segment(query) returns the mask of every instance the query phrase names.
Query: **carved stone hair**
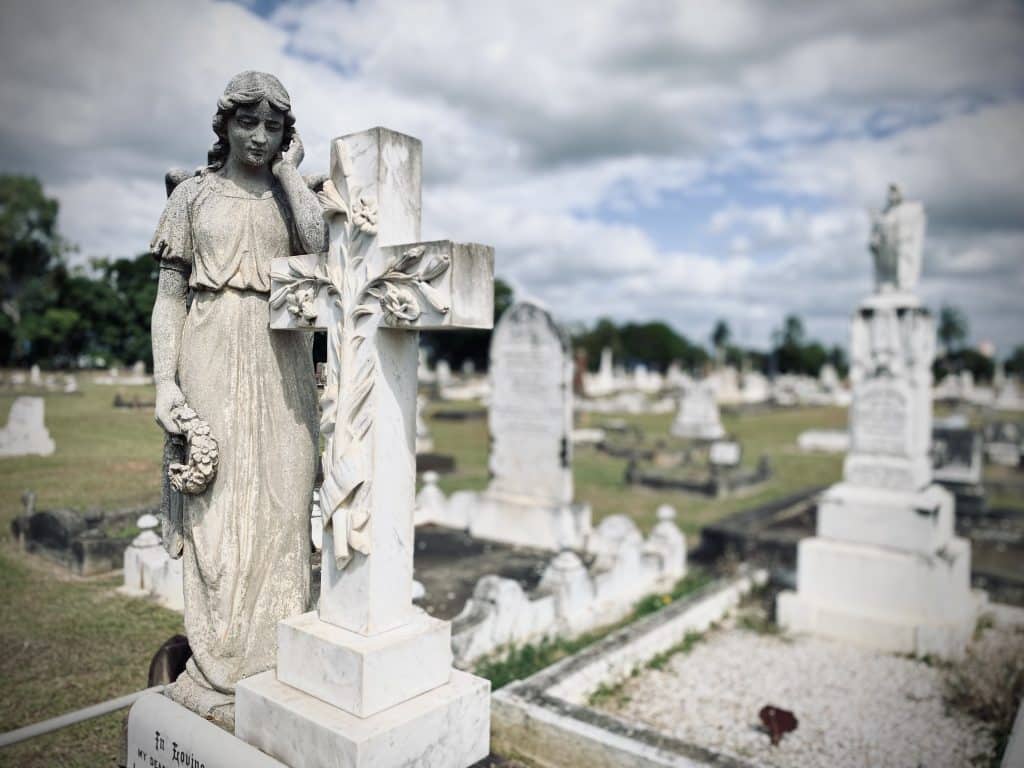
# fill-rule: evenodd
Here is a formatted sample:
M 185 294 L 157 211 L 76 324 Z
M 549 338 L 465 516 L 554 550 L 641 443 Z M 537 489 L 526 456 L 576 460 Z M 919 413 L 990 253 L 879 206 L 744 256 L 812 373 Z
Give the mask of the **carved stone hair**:
M 212 128 L 218 139 L 208 152 L 207 169 L 213 171 L 220 169 L 225 163 L 230 151 L 227 130 L 227 122 L 240 106 L 258 104 L 265 99 L 271 107 L 284 115 L 284 124 L 281 151 L 285 151 L 290 144 L 294 131 L 295 118 L 291 110 L 290 97 L 287 91 L 278 79 L 271 74 L 254 71 L 245 71 L 231 78 L 217 104 L 217 111 L 212 120 Z

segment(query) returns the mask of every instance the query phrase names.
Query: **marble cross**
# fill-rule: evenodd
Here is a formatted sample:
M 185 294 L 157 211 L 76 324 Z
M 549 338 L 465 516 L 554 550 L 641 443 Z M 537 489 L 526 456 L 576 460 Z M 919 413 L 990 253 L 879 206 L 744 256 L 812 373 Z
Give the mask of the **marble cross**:
M 319 619 L 363 635 L 375 635 L 406 623 L 411 611 L 418 337 L 418 331 L 493 327 L 493 248 L 447 241 L 419 242 L 421 210 L 421 141 L 381 127 L 335 139 L 331 148 L 331 174 L 319 196 L 331 234 L 327 252 L 273 260 L 270 328 L 282 330 L 326 330 L 328 335 L 327 383 L 322 398 L 321 432 L 326 439 L 323 457 L 324 482 L 319 496 L 325 523 Z

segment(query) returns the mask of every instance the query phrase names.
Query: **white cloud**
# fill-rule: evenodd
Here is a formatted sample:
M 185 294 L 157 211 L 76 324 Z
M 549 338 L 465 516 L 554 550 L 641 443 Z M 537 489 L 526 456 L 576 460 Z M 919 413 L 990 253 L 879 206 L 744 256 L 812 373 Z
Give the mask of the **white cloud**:
M 929 302 L 950 301 L 965 308 L 978 332 L 1004 346 L 1018 340 L 1024 312 L 1011 294 L 1023 283 L 1024 163 L 1020 74 L 1024 69 L 1024 11 L 1011 0 L 835 3 L 633 2 L 542 3 L 538 0 L 495 2 L 310 2 L 284 6 L 265 20 L 241 5 L 208 1 L 70 4 L 47 0 L 5 9 L 0 32 L 0 170 L 37 174 L 62 203 L 61 228 L 87 255 L 130 254 L 144 249 L 163 202 L 162 176 L 167 167 L 200 165 L 212 138 L 209 123 L 217 95 L 231 74 L 250 67 L 276 72 L 290 90 L 307 150 L 306 172 L 326 168 L 328 139 L 380 123 L 424 139 L 424 234 L 493 243 L 501 274 L 572 321 L 596 318 L 663 319 L 704 340 L 716 317 L 728 317 L 741 341 L 763 344 L 788 310 L 804 313 L 811 333 L 844 342 L 849 311 L 870 285 L 865 206 L 881 204 L 887 182 L 897 180 L 927 204 L 931 221 L 923 291 Z M 682 214 L 709 206 L 705 221 Z

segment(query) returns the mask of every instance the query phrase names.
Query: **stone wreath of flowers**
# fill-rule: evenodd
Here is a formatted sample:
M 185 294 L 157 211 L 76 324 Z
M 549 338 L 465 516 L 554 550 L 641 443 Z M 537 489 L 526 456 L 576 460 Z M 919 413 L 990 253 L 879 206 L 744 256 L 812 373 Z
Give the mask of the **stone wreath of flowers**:
M 219 460 L 219 448 L 216 439 L 212 436 L 209 424 L 197 415 L 195 411 L 184 402 L 172 408 L 171 415 L 186 440 L 186 463 L 171 463 L 168 468 L 168 476 L 171 486 L 178 492 L 191 495 L 201 494 L 215 477 Z

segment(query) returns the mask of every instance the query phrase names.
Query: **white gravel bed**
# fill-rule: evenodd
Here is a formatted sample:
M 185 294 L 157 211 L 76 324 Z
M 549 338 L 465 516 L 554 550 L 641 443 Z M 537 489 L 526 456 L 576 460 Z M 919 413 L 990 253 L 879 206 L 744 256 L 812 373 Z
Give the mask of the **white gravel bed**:
M 645 669 L 627 681 L 618 692 L 599 706 L 629 720 L 638 721 L 683 740 L 763 766 L 856 767 L 940 768 L 968 766 L 994 748 L 990 727 L 944 704 L 943 670 L 920 661 L 870 651 L 810 637 L 784 638 L 737 629 L 723 629 L 710 634 L 688 653 L 673 655 L 661 670 Z M 780 745 L 773 748 L 757 717 L 761 708 L 768 704 L 793 711 L 799 722 L 797 730 L 784 735 Z

